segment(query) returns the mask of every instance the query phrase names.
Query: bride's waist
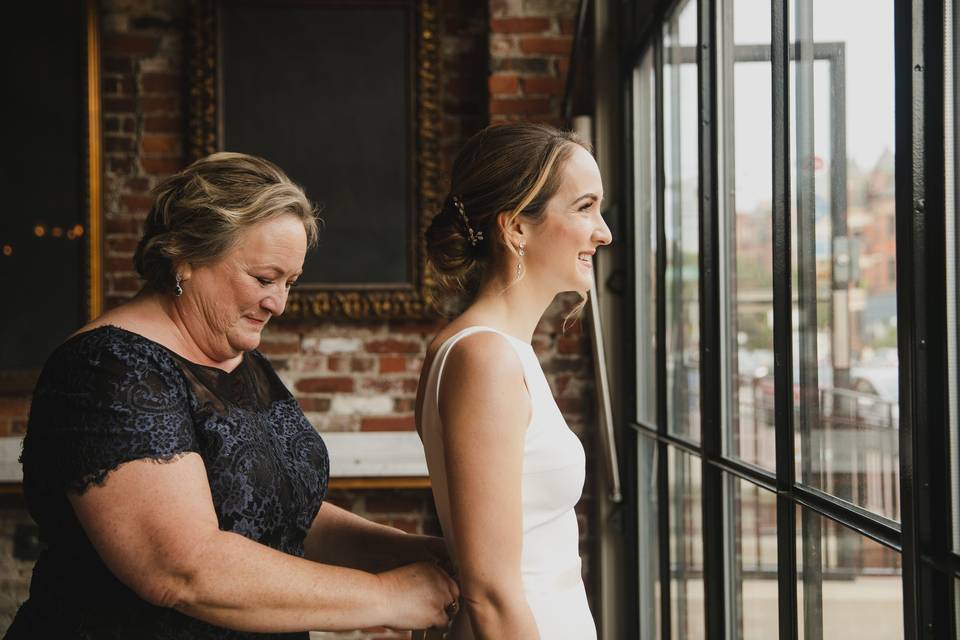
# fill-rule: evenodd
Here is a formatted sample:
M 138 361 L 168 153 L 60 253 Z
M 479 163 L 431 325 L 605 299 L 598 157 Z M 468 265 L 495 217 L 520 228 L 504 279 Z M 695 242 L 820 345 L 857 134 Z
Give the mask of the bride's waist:
M 522 577 L 524 588 L 528 595 L 546 592 L 553 592 L 576 588 L 581 588 L 582 583 L 581 570 L 581 561 L 578 556 L 575 561 L 564 566 L 557 565 L 540 568 L 523 568 Z

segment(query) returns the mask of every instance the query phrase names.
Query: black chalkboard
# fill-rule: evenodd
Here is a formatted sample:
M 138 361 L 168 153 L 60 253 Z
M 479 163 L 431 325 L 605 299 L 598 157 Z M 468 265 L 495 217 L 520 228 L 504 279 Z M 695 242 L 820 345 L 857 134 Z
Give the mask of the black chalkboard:
M 397 3 L 380 5 L 307 3 L 295 5 L 222 2 L 220 12 L 220 142 L 222 149 L 259 155 L 276 163 L 320 205 L 324 225 L 318 250 L 308 257 L 301 283 L 320 285 L 403 285 L 412 282 L 412 234 L 416 226 L 415 205 L 413 91 L 412 63 L 415 19 L 412 7 Z
M 0 55 L 4 85 L 4 113 L 0 128 L 4 152 L 0 161 L 0 310 L 0 373 L 40 368 L 52 349 L 85 322 L 85 190 L 83 186 L 85 97 L 84 2 L 18 4 L 16 19 L 3 20 L 0 29 Z

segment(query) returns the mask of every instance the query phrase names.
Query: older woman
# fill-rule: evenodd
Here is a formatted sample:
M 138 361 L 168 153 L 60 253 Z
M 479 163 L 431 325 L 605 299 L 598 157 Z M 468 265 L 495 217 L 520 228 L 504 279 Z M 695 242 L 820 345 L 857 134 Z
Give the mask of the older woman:
M 242 154 L 218 153 L 201 160 L 161 184 L 134 259 L 146 286 L 136 298 L 96 319 L 62 344 L 49 358 L 36 388 L 22 457 L 25 499 L 46 546 L 35 568 L 30 592 L 6 638 L 217 638 L 306 638 L 305 629 L 332 630 L 372 627 L 415 628 L 444 625 L 458 587 L 435 563 L 443 547 L 438 540 L 378 525 L 323 502 L 328 476 L 327 449 L 265 358 L 255 350 L 266 322 L 283 312 L 289 290 L 301 273 L 306 249 L 316 241 L 317 230 L 312 208 L 301 190 L 270 162 Z

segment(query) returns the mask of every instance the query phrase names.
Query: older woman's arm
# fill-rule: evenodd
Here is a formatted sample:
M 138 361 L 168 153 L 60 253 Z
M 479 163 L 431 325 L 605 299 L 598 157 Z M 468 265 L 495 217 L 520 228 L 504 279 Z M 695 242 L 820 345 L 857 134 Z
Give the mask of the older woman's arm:
M 397 528 L 373 522 L 326 501 L 321 507 L 307 535 L 304 545 L 306 558 L 320 562 L 372 572 L 382 572 L 406 564 L 423 561 L 435 562 L 446 568 L 450 565 L 443 539 L 432 536 L 407 533 Z
M 478 639 L 531 640 L 540 636 L 524 591 L 521 572 L 522 528 L 521 482 L 525 432 L 530 419 L 531 407 L 519 358 L 503 337 L 493 333 L 481 332 L 464 338 L 453 347 L 447 359 L 439 392 L 439 407 L 443 428 L 443 444 L 453 532 L 457 545 L 457 558 L 462 596 Z
M 144 459 L 127 463 L 114 470 L 102 486 L 92 486 L 81 494 L 68 494 L 78 518 L 102 559 L 118 579 L 141 597 L 158 606 L 171 607 L 215 625 L 244 631 L 277 632 L 304 630 L 336 630 L 383 626 L 398 628 L 420 628 L 445 625 L 444 605 L 456 597 L 457 587 L 444 573 L 426 562 L 376 574 L 321 564 L 279 552 L 235 533 L 220 531 L 208 484 L 205 467 L 199 455 L 190 452 L 174 462 L 159 464 Z

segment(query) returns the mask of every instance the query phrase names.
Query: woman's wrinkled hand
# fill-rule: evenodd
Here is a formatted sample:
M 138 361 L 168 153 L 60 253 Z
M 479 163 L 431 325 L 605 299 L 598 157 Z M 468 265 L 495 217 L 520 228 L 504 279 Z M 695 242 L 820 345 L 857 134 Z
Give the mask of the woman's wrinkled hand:
M 460 594 L 459 587 L 446 571 L 435 562 L 426 561 L 407 565 L 378 574 L 384 590 L 385 626 L 399 630 L 422 629 L 433 627 L 446 627 L 452 619 L 451 612 L 455 612 Z

